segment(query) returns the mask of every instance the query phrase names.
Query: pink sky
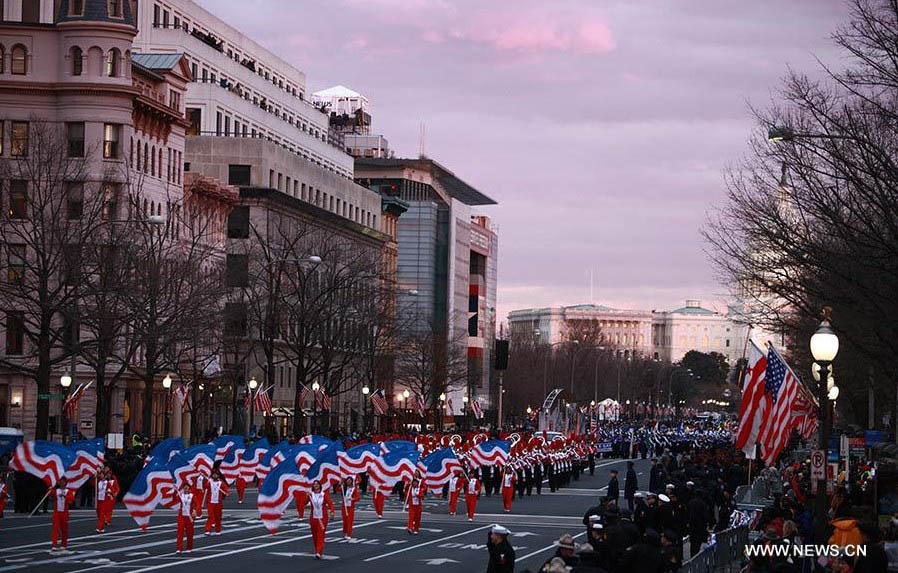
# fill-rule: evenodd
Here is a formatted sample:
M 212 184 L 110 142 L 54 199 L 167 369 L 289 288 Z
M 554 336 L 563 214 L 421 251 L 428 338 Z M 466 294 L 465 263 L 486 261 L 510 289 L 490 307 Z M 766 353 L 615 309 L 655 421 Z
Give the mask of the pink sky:
M 199 0 L 202 4 L 305 72 L 312 91 L 341 83 L 369 97 L 376 130 L 385 134 L 399 156 L 417 155 L 420 123 L 426 123 L 427 153 L 500 203 L 484 210 L 500 227 L 499 316 L 515 308 L 589 302 L 592 271 L 595 302 L 613 306 L 663 310 L 680 306 L 686 298 L 700 298 L 711 306 L 727 294 L 707 261 L 699 232 L 709 209 L 723 199 L 723 169 L 743 156 L 752 125 L 746 104 L 765 105 L 788 67 L 816 72 L 815 57 L 838 64 L 828 35 L 848 15 L 845 3 L 835 0 L 745 1 L 725 0 L 555 0 L 549 1 L 411 0 Z

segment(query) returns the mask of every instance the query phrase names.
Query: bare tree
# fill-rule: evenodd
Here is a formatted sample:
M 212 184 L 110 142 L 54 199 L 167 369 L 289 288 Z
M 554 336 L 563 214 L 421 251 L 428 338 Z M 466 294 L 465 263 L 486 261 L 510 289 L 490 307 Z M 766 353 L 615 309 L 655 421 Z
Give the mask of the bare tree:
M 82 296 L 82 278 L 102 275 L 102 260 L 90 255 L 91 248 L 112 239 L 114 195 L 118 183 L 105 172 L 95 173 L 94 150 L 68 142 L 64 126 L 32 118 L 30 122 L 12 122 L 10 157 L 0 162 L 0 178 L 7 187 L 6 215 L 0 225 L 0 240 L 6 252 L 7 273 L 0 285 L 0 303 L 5 311 L 7 342 L 5 352 L 0 358 L 0 366 L 34 379 L 38 390 L 36 438 L 47 439 L 49 425 L 49 396 L 52 371 L 77 355 L 79 348 L 79 303 Z

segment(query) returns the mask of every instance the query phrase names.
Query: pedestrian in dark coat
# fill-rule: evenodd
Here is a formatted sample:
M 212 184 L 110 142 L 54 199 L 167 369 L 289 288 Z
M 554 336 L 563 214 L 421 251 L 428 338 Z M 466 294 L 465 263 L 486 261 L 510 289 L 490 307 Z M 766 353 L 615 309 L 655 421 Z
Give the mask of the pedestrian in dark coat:
M 489 558 L 487 573 L 513 573 L 515 562 L 515 552 L 508 540 L 509 529 L 497 524 L 492 526 L 488 534 L 487 543 Z
M 607 488 L 607 492 L 606 496 L 616 502 L 618 501 L 620 494 L 618 476 L 618 471 L 613 468 L 610 472 L 610 479 Z
M 649 490 L 654 493 L 659 493 L 663 490 L 665 478 L 664 473 L 664 469 L 662 465 L 658 463 L 657 459 L 652 459 L 651 464 Z
M 634 468 L 634 462 L 627 462 L 627 472 L 625 480 L 624 492 L 624 496 L 628 504 L 628 508 L 632 513 L 634 506 L 634 497 L 638 487 L 638 478 Z

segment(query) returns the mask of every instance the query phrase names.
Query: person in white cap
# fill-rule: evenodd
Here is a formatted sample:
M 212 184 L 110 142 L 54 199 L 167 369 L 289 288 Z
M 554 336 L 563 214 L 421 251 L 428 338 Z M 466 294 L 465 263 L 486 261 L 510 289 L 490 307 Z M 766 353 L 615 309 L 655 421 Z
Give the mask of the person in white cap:
M 487 573 L 513 573 L 515 562 L 515 552 L 508 540 L 510 532 L 507 528 L 498 524 L 493 524 L 488 533 L 487 546 L 489 558 Z

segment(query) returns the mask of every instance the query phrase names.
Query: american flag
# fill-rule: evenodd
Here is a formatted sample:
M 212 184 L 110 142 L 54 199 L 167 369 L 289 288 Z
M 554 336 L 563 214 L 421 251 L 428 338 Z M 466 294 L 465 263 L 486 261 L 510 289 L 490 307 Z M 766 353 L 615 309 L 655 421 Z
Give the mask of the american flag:
M 596 432 L 598 427 L 597 421 L 597 415 L 594 414 L 590 416 L 590 432 L 594 433 Z
M 385 415 L 388 409 L 388 405 L 385 396 L 385 392 L 383 389 L 379 389 L 371 394 L 371 403 L 378 415 Z
M 182 384 L 177 386 L 174 390 L 174 394 L 177 399 L 182 406 L 186 404 L 188 395 L 188 391 L 189 385 L 184 385 Z
M 735 436 L 735 448 L 742 450 L 749 459 L 754 459 L 756 444 L 759 432 L 768 404 L 765 398 L 765 380 L 767 365 L 767 356 L 754 342 L 750 342 L 747 363 L 743 377 L 744 382 L 739 414 L 739 424 Z
M 67 417 L 70 421 L 74 419 L 78 403 L 85 390 L 94 382 L 92 381 L 85 385 L 79 385 L 76 389 L 64 402 L 63 407 Z
M 301 388 L 299 402 L 300 407 L 304 406 L 307 399 L 311 394 L 312 396 L 312 391 L 310 387 L 304 384 L 300 383 L 300 390 Z
M 424 399 L 422 395 L 416 392 L 414 396 L 413 403 L 413 408 L 418 412 L 420 416 L 424 417 L 425 413 L 426 407 Z
M 795 401 L 792 412 L 792 425 L 801 436 L 806 440 L 810 439 L 817 428 L 817 415 L 818 407 L 816 399 L 804 385 L 800 385 L 799 394 Z
M 471 404 L 471 409 L 476 419 L 483 419 L 483 412 L 481 407 L 479 403 L 479 399 L 474 399 Z
M 270 416 L 272 411 L 272 406 L 270 398 L 268 395 L 268 388 L 263 389 L 261 386 L 255 394 L 254 401 L 256 409 Z
M 447 397 L 446 404 L 448 408 L 448 412 L 451 414 L 455 413 L 454 412 L 454 407 L 453 402 L 451 397 Z
M 772 345 L 768 351 L 764 397 L 769 404 L 765 411 L 764 417 L 759 434 L 759 441 L 762 446 L 762 457 L 767 465 L 773 465 L 780 452 L 788 441 L 792 427 L 792 410 L 799 392 L 800 382 Z
M 330 398 L 323 387 L 320 387 L 318 392 L 320 399 L 321 405 L 324 410 L 330 411 Z

